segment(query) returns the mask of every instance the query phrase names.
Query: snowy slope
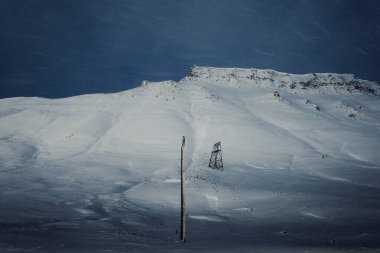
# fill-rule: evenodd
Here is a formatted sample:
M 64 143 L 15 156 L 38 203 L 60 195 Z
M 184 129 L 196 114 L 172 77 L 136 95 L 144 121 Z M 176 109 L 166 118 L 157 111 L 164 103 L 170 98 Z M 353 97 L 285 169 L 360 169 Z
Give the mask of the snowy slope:
M 309 250 L 320 252 L 340 252 L 348 250 L 371 252 L 380 249 L 380 155 L 380 105 L 378 84 L 358 79 L 351 75 L 331 74 L 319 74 L 293 75 L 269 70 L 195 67 L 179 82 L 144 83 L 141 87 L 120 93 L 89 95 L 54 100 L 38 98 L 13 98 L 0 100 L 0 246 L 3 252 L 115 252 L 178 251 L 244 252 L 255 250 L 262 252 L 293 252 Z M 180 147 L 182 135 L 186 136 L 185 158 L 186 178 L 187 229 L 188 243 L 178 243 L 179 213 L 179 167 Z M 222 142 L 224 171 L 216 171 L 207 167 L 212 145 L 218 141 Z

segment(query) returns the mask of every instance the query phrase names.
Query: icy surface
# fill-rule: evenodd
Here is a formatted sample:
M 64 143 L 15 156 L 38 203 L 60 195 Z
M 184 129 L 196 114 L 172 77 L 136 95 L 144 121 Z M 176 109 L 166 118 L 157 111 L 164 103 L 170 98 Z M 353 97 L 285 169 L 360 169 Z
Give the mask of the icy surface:
M 54 100 L 38 98 L 13 98 L 0 100 L 0 244 L 1 252 L 288 252 L 374 252 L 380 249 L 380 109 L 378 84 L 356 79 L 352 75 L 318 74 L 294 75 L 267 70 L 194 67 L 181 82 L 166 81 L 159 83 L 144 82 L 141 87 L 120 93 L 88 95 Z M 187 240 L 185 244 L 179 242 L 179 161 L 182 136 L 186 136 L 185 157 L 186 181 Z M 207 167 L 213 143 L 222 142 L 224 171 L 216 171 Z

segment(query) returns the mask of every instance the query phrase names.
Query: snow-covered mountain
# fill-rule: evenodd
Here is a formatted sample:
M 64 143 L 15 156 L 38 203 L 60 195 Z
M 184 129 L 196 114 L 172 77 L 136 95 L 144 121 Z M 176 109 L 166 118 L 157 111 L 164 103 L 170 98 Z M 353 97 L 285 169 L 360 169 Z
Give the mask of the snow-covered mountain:
M 282 73 L 271 70 L 195 67 L 180 82 L 168 81 L 153 83 L 144 81 L 141 87 L 119 93 L 88 95 L 55 100 L 39 98 L 12 98 L 0 100 L 0 246 L 3 252 L 129 252 L 129 250 L 163 252 L 177 251 L 248 252 L 255 249 L 264 252 L 293 252 L 309 250 L 332 252 L 351 250 L 370 252 L 380 248 L 380 180 L 380 85 L 359 79 L 352 75 L 314 73 L 302 75 Z M 185 157 L 187 224 L 187 244 L 178 243 L 179 215 L 179 161 L 182 136 L 186 136 Z M 208 165 L 213 143 L 222 142 L 224 171 L 212 170 Z

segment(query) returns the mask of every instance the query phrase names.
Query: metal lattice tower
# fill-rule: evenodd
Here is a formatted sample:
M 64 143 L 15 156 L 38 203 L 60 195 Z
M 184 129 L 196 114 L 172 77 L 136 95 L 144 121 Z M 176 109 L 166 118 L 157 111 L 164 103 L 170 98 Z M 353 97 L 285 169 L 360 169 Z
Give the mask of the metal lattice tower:
M 219 143 L 214 144 L 209 164 L 209 167 L 214 169 L 223 170 L 222 149 L 221 151 L 221 142 L 217 142 Z

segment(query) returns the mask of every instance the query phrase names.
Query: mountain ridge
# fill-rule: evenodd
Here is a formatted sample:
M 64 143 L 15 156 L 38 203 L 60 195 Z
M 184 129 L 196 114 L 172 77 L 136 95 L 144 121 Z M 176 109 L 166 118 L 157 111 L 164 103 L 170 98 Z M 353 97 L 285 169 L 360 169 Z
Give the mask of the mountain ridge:
M 198 81 L 221 82 L 227 82 L 238 86 L 243 84 L 248 85 L 255 85 L 261 87 L 270 87 L 281 88 L 300 92 L 307 90 L 323 92 L 358 93 L 364 93 L 378 96 L 380 93 L 380 86 L 378 83 L 356 78 L 353 74 L 320 73 L 298 74 L 291 74 L 268 69 L 242 68 L 227 68 L 195 66 L 191 68 L 186 76 L 179 81 Z

